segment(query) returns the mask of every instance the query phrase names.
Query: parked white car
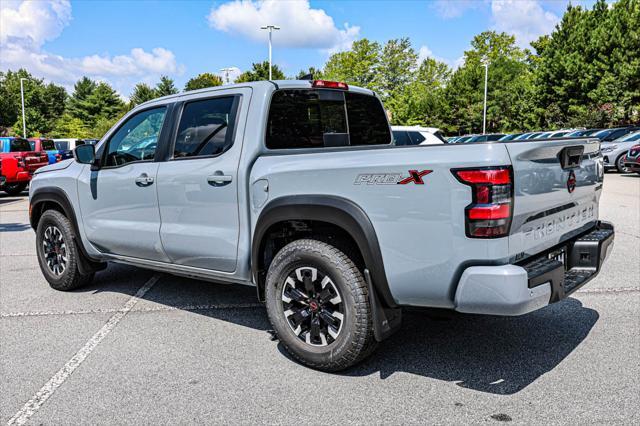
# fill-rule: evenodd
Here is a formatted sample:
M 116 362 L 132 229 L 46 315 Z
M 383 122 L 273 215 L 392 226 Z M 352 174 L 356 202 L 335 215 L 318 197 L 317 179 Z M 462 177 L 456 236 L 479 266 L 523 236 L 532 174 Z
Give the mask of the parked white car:
M 414 145 L 428 145 L 443 144 L 447 143 L 441 130 L 437 128 L 414 126 L 392 126 L 392 129 L 395 145 L 399 146 Z

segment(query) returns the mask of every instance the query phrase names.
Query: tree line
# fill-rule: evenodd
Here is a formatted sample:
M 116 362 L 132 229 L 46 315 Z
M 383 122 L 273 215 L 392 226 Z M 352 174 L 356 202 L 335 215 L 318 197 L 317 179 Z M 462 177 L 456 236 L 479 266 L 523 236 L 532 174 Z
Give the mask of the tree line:
M 315 79 L 336 80 L 371 89 L 380 96 L 389 112 L 393 124 L 439 127 L 449 134 L 478 133 L 482 127 L 485 62 L 488 66 L 487 132 L 509 132 L 582 126 L 602 127 L 640 122 L 640 32 L 637 24 L 640 20 L 640 0 L 620 0 L 610 6 L 603 0 L 598 0 L 591 9 L 569 5 L 555 31 L 531 43 L 530 48 L 520 48 L 512 35 L 487 30 L 473 37 L 470 49 L 464 52 L 462 64 L 455 68 L 434 58 L 418 59 L 418 54 L 408 38 L 392 39 L 383 44 L 365 38 L 354 42 L 350 50 L 332 54 L 321 69 L 309 68 L 290 78 L 301 78 L 309 73 Z M 20 78 L 30 78 L 24 85 L 28 136 L 44 135 L 55 137 L 99 138 L 126 112 L 137 105 L 155 98 L 180 92 L 173 81 L 164 75 L 154 87 L 139 82 L 125 102 L 109 84 L 84 77 L 76 83 L 70 96 L 62 87 L 33 77 L 25 70 L 0 72 L 0 132 L 21 134 Z M 203 73 L 189 80 L 184 87 L 185 91 L 222 85 L 223 81 L 217 74 Z M 236 79 L 237 83 L 268 79 L 268 61 L 255 63 Z M 287 79 L 280 67 L 273 65 L 273 79 Z

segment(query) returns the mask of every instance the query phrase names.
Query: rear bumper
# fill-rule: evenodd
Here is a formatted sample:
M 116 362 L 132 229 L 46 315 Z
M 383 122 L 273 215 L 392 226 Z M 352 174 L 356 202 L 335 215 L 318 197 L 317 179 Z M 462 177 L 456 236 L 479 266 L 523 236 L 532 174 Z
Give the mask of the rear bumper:
M 608 256 L 613 246 L 615 232 L 612 224 L 605 222 L 599 222 L 595 229 L 562 244 L 566 247 L 565 261 L 552 260 L 544 253 L 532 260 L 528 259 L 523 265 L 475 266 L 467 268 L 462 274 L 455 296 L 455 311 L 467 313 L 514 316 L 525 314 L 567 297 L 595 277 L 599 272 L 604 261 Z

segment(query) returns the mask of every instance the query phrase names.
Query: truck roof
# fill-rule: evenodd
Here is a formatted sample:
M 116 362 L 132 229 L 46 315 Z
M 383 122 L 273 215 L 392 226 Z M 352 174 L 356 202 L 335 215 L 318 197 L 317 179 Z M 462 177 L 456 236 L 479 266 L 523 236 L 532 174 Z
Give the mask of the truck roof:
M 143 103 L 138 106 L 164 102 L 179 98 L 188 95 L 199 94 L 237 88 L 259 88 L 263 89 L 272 86 L 274 90 L 281 89 L 297 89 L 312 88 L 312 84 L 314 80 L 264 80 L 262 81 L 248 82 L 217 86 L 182 92 L 153 99 Z M 349 85 L 348 91 L 370 95 L 375 95 L 375 92 L 364 88 Z

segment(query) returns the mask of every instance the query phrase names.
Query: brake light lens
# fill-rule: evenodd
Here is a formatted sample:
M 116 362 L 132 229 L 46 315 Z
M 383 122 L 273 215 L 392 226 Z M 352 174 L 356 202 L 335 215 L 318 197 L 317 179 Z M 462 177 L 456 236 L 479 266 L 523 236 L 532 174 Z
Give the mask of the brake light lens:
M 348 90 L 349 88 L 347 84 L 343 82 L 330 81 L 324 80 L 314 80 L 312 84 L 312 87 L 317 88 L 328 88 L 344 90 Z
M 467 237 L 474 238 L 497 238 L 507 236 L 509 232 L 513 213 L 513 192 L 512 169 L 508 166 L 499 167 L 468 169 L 455 169 L 451 171 L 461 183 L 472 187 L 472 203 L 465 208 L 466 232 Z

